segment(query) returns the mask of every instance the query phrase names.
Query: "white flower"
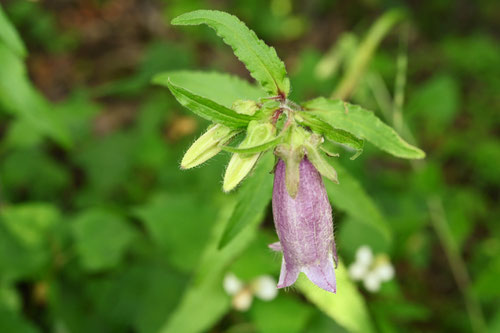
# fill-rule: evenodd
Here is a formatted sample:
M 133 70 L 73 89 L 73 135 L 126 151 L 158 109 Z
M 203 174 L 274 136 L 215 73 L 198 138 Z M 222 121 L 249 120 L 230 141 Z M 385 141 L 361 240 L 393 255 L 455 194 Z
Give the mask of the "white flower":
M 270 276 L 264 275 L 255 279 L 252 283 L 252 289 L 254 292 L 255 296 L 265 301 L 269 301 L 273 299 L 277 296 L 278 290 L 276 285 L 276 281 Z
M 388 256 L 384 254 L 381 254 L 374 256 L 372 250 L 366 245 L 357 249 L 355 262 L 350 265 L 348 271 L 350 277 L 356 281 L 362 281 L 365 288 L 371 292 L 379 291 L 381 283 L 391 280 L 394 276 L 394 269 L 389 260 Z
M 273 299 L 277 296 L 278 291 L 276 285 L 276 281 L 271 276 L 265 275 L 257 277 L 247 284 L 240 280 L 232 273 L 227 273 L 223 281 L 223 286 L 226 293 L 232 296 L 232 304 L 235 309 L 239 311 L 245 311 L 249 309 L 252 303 L 254 295 L 260 299 L 265 301 L 269 301 Z
M 228 273 L 224 278 L 223 283 L 224 290 L 230 295 L 234 295 L 240 291 L 243 287 L 243 285 L 241 281 L 233 274 L 232 273 Z

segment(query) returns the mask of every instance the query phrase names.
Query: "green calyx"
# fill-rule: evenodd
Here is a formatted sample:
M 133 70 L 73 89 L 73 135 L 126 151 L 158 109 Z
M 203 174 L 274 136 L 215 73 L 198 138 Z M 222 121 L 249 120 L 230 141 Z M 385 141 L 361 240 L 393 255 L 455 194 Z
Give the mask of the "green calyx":
M 285 142 L 277 146 L 274 152 L 276 156 L 284 161 L 286 166 L 285 182 L 288 193 L 294 199 L 298 192 L 300 181 L 300 163 L 306 155 L 309 161 L 313 164 L 320 174 L 332 181 L 338 183 L 337 174 L 335 170 L 326 160 L 324 155 L 321 151 L 321 145 L 324 140 L 322 136 L 310 132 L 300 126 L 293 125 Z

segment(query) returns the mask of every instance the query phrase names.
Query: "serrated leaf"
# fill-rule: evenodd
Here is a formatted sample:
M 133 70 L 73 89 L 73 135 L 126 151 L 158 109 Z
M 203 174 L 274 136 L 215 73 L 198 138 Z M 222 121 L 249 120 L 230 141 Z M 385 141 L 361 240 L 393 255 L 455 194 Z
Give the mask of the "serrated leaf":
M 205 24 L 214 29 L 219 36 L 223 38 L 224 42 L 232 47 L 235 55 L 245 64 L 250 73 L 269 94 L 274 95 L 288 95 L 290 88 L 290 82 L 287 75 L 284 63 L 279 59 L 274 48 L 268 46 L 261 40 L 257 37 L 255 33 L 236 17 L 227 13 L 213 10 L 198 10 L 183 14 L 172 20 L 172 25 L 196 25 Z
M 19 57 L 24 58 L 26 55 L 26 50 L 24 45 L 19 35 L 14 27 L 8 19 L 0 5 L 0 43 L 4 43 L 13 52 Z
M 245 80 L 233 75 L 223 73 L 213 72 L 193 71 L 184 70 L 180 71 L 173 71 L 160 73 L 153 77 L 152 82 L 159 85 L 167 86 L 168 80 L 175 84 L 203 97 L 210 99 L 226 107 L 231 108 L 234 102 L 241 99 L 246 100 L 258 100 L 266 95 L 264 91 L 259 87 L 251 84 Z
M 374 330 L 364 299 L 349 277 L 346 269 L 342 263 L 339 263 L 338 268 L 335 270 L 338 288 L 336 294 L 325 291 L 314 284 L 302 274 L 295 284 L 308 300 L 350 332 L 373 332 Z
M 307 112 L 300 113 L 300 117 L 296 117 L 300 124 L 304 125 L 308 127 L 315 132 L 324 136 L 328 140 L 348 146 L 356 150 L 355 158 L 362 153 L 364 145 L 364 140 L 358 138 L 354 135 L 344 130 L 340 129 L 334 128 L 327 123 L 310 114 Z
M 304 104 L 305 111 L 300 113 L 300 115 L 307 113 L 320 119 L 335 128 L 347 131 L 357 136 L 365 139 L 371 142 L 379 148 L 397 157 L 412 159 L 420 159 L 425 157 L 425 153 L 417 147 L 411 145 L 405 141 L 398 135 L 396 131 L 384 123 L 372 112 L 364 109 L 359 106 L 350 104 L 339 100 L 331 100 L 324 98 L 318 98 Z
M 377 229 L 387 242 L 390 243 L 392 239 L 392 233 L 390 228 L 377 206 L 355 178 L 339 163 L 335 163 L 334 167 L 338 174 L 339 184 L 335 184 L 330 182 L 325 182 L 325 186 L 330 200 L 335 210 L 338 209 L 343 211 L 360 221 Z
M 211 100 L 195 94 L 168 81 L 167 85 L 170 90 L 178 102 L 199 116 L 216 123 L 219 123 L 231 128 L 242 128 L 247 126 L 252 117 L 236 113 L 235 111 L 230 109 Z
M 273 166 L 273 154 L 267 153 L 262 156 L 253 175 L 243 184 L 238 194 L 238 202 L 234 211 L 224 231 L 219 244 L 219 248 L 223 248 L 244 229 L 248 226 L 258 222 L 262 220 L 266 208 L 271 200 L 272 194 L 272 176 L 270 172 Z

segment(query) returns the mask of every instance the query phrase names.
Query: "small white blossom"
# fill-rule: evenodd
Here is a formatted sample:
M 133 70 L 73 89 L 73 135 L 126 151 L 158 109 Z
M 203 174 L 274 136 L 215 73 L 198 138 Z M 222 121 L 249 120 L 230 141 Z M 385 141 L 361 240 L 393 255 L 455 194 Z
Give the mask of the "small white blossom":
M 263 275 L 254 280 L 252 284 L 252 289 L 254 290 L 255 296 L 263 300 L 268 301 L 272 300 L 277 296 L 278 290 L 276 286 L 276 281 L 272 277 L 267 275 Z
M 382 263 L 376 267 L 375 271 L 379 278 L 383 281 L 387 281 L 391 280 L 394 276 L 394 269 L 392 265 L 388 262 L 384 263 Z
M 357 249 L 355 262 L 350 265 L 348 271 L 350 277 L 356 281 L 362 281 L 365 288 L 371 292 L 379 291 L 381 283 L 391 280 L 394 276 L 394 269 L 390 262 L 386 254 L 381 254 L 374 256 L 372 250 L 366 245 Z
M 270 276 L 266 275 L 260 276 L 254 279 L 247 284 L 240 280 L 232 273 L 227 273 L 223 281 L 223 286 L 226 293 L 232 296 L 232 307 L 239 311 L 245 311 L 249 309 L 253 301 L 253 295 L 264 301 L 269 301 L 275 298 L 278 292 L 276 285 L 276 281 Z
M 368 266 L 372 265 L 373 259 L 373 253 L 370 247 L 369 247 L 365 245 L 359 248 L 356 253 L 356 262 L 363 265 Z
M 233 307 L 237 310 L 241 311 L 245 311 L 249 309 L 251 305 L 253 300 L 253 296 L 251 290 L 247 289 L 243 289 L 233 297 L 232 302 Z
M 234 295 L 240 291 L 243 287 L 243 283 L 233 274 L 232 273 L 228 273 L 224 278 L 223 283 L 224 290 L 230 295 Z

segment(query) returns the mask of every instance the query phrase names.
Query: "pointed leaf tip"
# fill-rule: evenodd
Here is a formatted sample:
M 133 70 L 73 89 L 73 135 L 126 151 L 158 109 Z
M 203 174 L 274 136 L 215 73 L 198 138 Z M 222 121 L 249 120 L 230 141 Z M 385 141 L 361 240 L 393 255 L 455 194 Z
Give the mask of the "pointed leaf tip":
M 233 51 L 239 60 L 243 62 L 253 78 L 270 94 L 276 96 L 278 95 L 287 96 L 290 90 L 290 82 L 287 76 L 285 65 L 279 58 L 274 48 L 268 46 L 251 30 L 240 20 L 235 16 L 224 12 L 212 10 L 199 10 L 183 14 L 175 18 L 170 22 L 174 25 L 196 25 L 205 24 L 212 28 L 222 38 L 225 43 L 233 48 Z

